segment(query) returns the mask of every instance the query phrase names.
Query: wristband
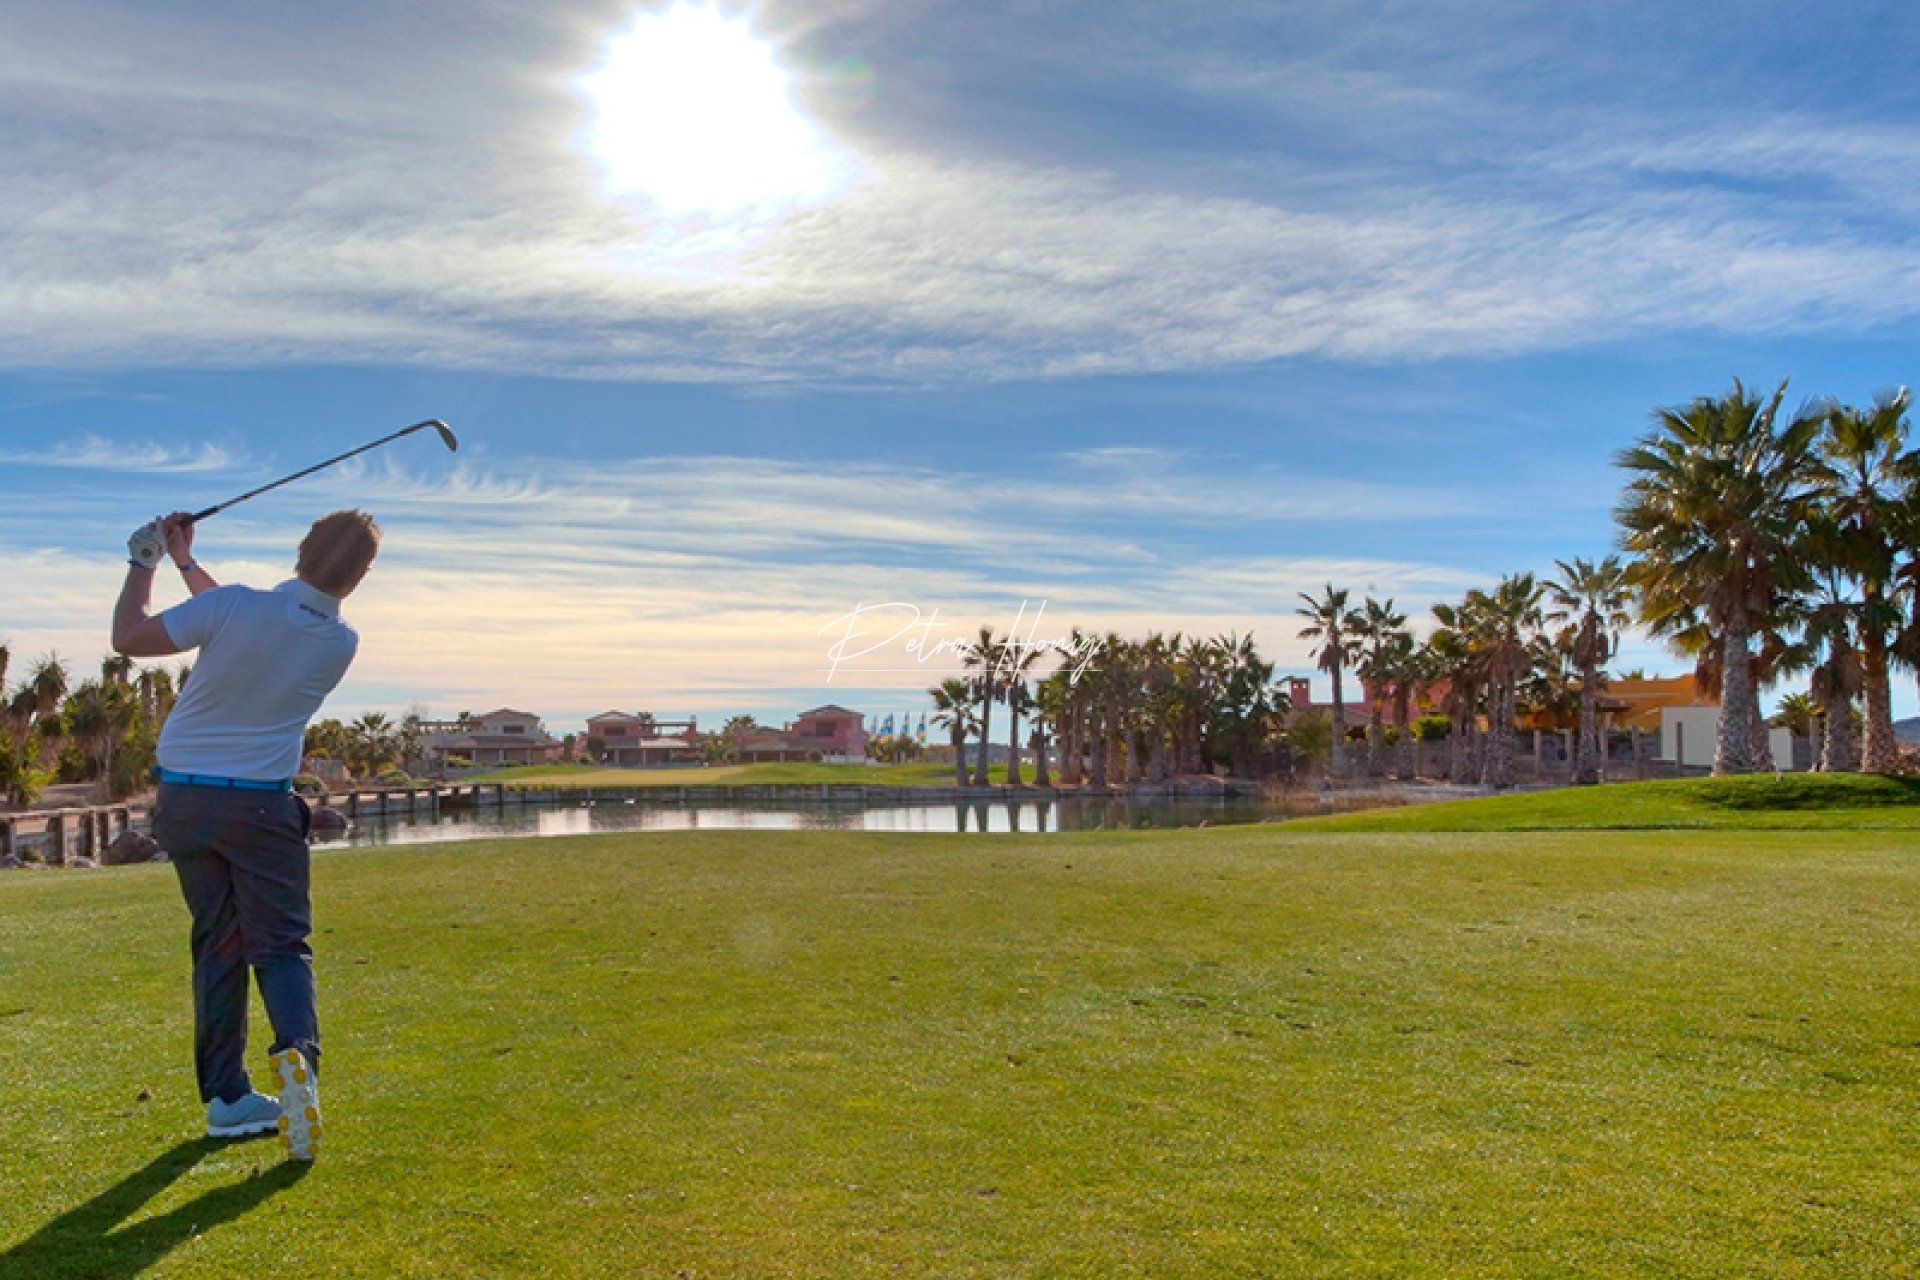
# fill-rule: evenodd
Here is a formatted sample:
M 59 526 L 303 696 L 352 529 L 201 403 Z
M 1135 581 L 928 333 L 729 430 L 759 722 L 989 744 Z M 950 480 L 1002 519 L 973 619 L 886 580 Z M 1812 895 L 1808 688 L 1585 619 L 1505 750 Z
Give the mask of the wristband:
M 147 569 L 150 571 L 157 566 L 144 564 L 140 560 L 129 558 L 128 563 L 129 567 Z
M 196 559 L 190 558 L 187 563 L 176 565 L 179 571 L 184 574 L 199 567 Z

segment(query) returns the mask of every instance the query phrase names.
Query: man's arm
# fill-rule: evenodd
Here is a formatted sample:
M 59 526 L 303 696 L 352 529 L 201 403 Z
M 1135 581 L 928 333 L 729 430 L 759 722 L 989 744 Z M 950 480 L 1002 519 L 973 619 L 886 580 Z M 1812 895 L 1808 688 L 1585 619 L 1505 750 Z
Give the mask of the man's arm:
M 187 513 L 177 512 L 165 518 L 162 524 L 168 551 L 191 594 L 196 596 L 219 585 L 208 572 L 199 565 L 192 552 L 194 526 Z
M 183 652 L 173 641 L 161 619 L 149 613 L 154 567 L 131 563 L 114 611 L 112 630 L 112 647 L 116 653 L 129 657 L 157 657 Z
M 163 620 L 149 612 L 154 573 L 164 553 L 172 553 L 195 595 L 215 585 L 211 577 L 194 566 L 191 553 L 192 523 L 186 513 L 178 512 L 136 530 L 129 540 L 129 569 L 113 614 L 111 642 L 115 652 L 128 657 L 160 657 L 182 652 L 186 646 L 176 643 Z

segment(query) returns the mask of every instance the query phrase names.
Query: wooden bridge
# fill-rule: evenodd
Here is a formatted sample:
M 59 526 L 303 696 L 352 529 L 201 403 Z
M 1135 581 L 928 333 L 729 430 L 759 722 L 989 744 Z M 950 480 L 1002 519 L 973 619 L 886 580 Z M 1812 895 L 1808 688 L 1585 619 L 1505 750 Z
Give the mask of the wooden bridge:
M 127 830 L 151 831 L 152 798 L 134 802 L 0 814 L 0 859 L 22 857 L 30 846 L 47 862 L 63 865 L 72 857 L 99 859 L 110 844 Z M 497 784 L 463 784 L 414 787 L 380 787 L 358 788 L 325 796 L 324 804 L 354 820 L 364 816 L 433 812 L 530 803 L 531 793 Z

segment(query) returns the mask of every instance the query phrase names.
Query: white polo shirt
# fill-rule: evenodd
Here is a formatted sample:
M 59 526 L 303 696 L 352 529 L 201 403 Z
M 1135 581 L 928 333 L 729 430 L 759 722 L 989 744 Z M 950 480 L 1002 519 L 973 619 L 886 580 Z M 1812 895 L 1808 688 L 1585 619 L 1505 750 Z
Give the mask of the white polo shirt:
M 339 616 L 340 601 L 295 578 L 268 592 L 237 585 L 215 587 L 160 614 L 174 645 L 200 650 L 185 688 L 166 720 L 156 749 L 159 766 L 177 772 L 255 780 L 285 780 L 297 774 L 303 753 L 303 737 L 309 721 L 346 672 L 357 650 L 358 634 Z

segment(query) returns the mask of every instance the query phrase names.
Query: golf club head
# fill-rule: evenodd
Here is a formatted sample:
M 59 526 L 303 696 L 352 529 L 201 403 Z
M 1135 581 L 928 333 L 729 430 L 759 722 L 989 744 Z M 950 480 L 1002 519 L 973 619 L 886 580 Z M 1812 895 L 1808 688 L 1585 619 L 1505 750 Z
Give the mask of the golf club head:
M 444 421 L 436 419 L 429 419 L 417 425 L 423 427 L 429 426 L 433 427 L 449 451 L 458 452 L 458 440 L 453 431 Z

